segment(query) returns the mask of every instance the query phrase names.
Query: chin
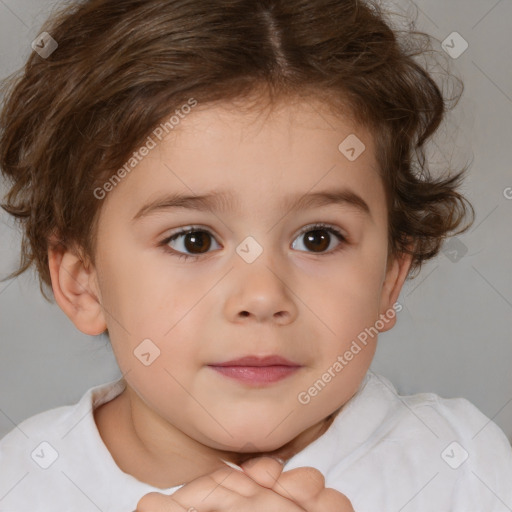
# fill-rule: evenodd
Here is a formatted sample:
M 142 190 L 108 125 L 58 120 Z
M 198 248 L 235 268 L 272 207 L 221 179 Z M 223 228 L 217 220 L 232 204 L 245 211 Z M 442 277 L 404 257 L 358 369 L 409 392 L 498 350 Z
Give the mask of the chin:
M 248 435 L 242 436 L 233 436 L 234 438 L 226 439 L 225 444 L 221 441 L 207 443 L 210 447 L 215 449 L 238 454 L 244 454 L 246 459 L 265 455 L 282 449 L 294 439 L 292 438 L 288 438 L 283 441 L 279 440 L 273 442 L 267 438 L 265 433 L 262 437 L 261 434 L 258 436 L 252 436 Z

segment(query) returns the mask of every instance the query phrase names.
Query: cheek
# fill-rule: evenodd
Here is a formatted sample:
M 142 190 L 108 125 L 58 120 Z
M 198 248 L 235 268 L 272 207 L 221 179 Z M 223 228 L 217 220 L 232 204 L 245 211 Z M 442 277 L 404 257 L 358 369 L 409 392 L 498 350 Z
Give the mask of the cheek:
M 128 334 L 133 338 L 157 336 L 162 336 L 162 331 L 167 331 L 172 325 L 172 318 L 167 315 L 179 308 L 180 284 L 178 279 L 173 278 L 171 283 L 171 273 L 163 271 L 159 266 L 163 262 L 157 261 L 149 261 L 145 252 L 132 246 L 124 246 L 121 237 L 117 240 L 112 237 L 102 248 L 100 272 L 98 272 L 103 304 L 106 310 L 110 329 L 120 330 L 119 334 L 125 338 Z M 166 313 L 162 314 L 165 307 Z
M 360 333 L 374 325 L 379 316 L 380 297 L 384 275 L 385 261 L 385 250 L 378 244 L 369 244 L 360 249 L 348 253 L 331 264 L 329 276 L 322 280 L 323 286 L 313 293 L 308 293 L 308 305 L 311 299 L 311 308 L 318 316 L 320 321 L 320 330 L 331 343 L 326 344 L 325 348 L 331 355 L 333 351 L 342 349 L 350 344 Z

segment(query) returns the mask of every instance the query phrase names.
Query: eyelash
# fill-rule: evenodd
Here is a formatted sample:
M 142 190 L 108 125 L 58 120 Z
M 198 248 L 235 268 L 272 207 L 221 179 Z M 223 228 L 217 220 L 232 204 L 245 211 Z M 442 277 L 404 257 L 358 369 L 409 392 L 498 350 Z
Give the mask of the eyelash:
M 181 230 L 169 236 L 160 242 L 159 245 L 167 252 L 174 256 L 185 260 L 190 259 L 195 260 L 208 253 L 200 254 L 196 255 L 181 253 L 172 249 L 168 246 L 169 242 L 174 240 L 179 237 L 179 236 L 198 231 L 207 233 L 213 237 L 213 235 L 209 230 L 199 226 L 190 226 L 189 228 Z M 331 225 L 323 223 L 309 225 L 297 234 L 297 238 L 306 233 L 317 230 L 324 230 L 333 234 L 341 243 L 330 251 L 322 253 L 318 253 L 315 255 L 331 255 L 343 249 L 344 245 L 348 243 L 347 239 L 338 229 Z

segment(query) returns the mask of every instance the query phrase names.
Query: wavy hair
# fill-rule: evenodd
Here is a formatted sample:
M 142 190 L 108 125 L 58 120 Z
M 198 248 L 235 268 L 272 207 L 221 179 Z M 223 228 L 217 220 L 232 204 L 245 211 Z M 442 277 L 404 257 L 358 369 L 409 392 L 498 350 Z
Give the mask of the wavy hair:
M 454 174 L 433 177 L 425 156 L 425 144 L 436 131 L 448 110 L 449 99 L 416 57 L 431 51 L 431 37 L 417 30 L 395 30 L 383 9 L 375 1 L 337 0 L 90 0 L 71 4 L 54 13 L 42 28 L 58 42 L 58 48 L 45 59 L 33 51 L 22 70 L 3 81 L 3 103 L 0 115 L 0 169 L 10 186 L 1 207 L 19 221 L 23 234 L 19 266 L 7 279 L 16 277 L 33 265 L 38 271 L 41 293 L 48 299 L 43 285 L 51 287 L 48 259 L 48 246 L 59 243 L 68 247 L 77 246 L 94 265 L 96 229 L 102 203 L 92 193 L 113 175 L 162 120 L 193 96 L 200 104 L 249 99 L 255 91 L 263 91 L 253 105 L 258 109 L 266 97 L 270 102 L 283 101 L 292 96 L 321 98 L 331 109 L 368 128 L 374 137 L 378 163 L 387 194 L 389 254 L 397 255 L 402 251 L 413 255 L 411 274 L 439 252 L 444 237 L 465 231 L 472 224 L 461 225 L 473 206 L 457 191 L 467 167 Z

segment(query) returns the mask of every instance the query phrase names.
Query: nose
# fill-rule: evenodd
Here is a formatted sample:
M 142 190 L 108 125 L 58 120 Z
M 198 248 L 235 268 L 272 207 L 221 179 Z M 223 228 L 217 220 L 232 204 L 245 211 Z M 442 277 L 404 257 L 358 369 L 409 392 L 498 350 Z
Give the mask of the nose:
M 235 267 L 230 274 L 228 297 L 225 303 L 225 314 L 230 321 L 235 323 L 253 321 L 260 323 L 268 322 L 285 325 L 294 321 L 297 315 L 297 307 L 293 290 L 292 276 L 290 272 L 282 269 L 287 265 L 274 265 L 269 257 L 263 255 L 268 251 L 264 251 L 255 262 L 247 263 L 241 259 L 235 263 Z

